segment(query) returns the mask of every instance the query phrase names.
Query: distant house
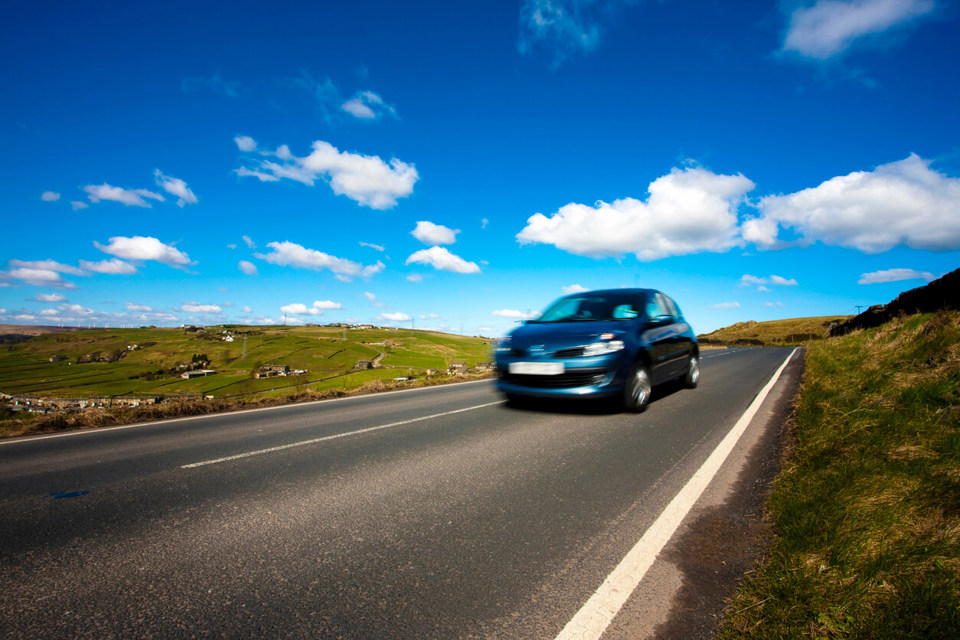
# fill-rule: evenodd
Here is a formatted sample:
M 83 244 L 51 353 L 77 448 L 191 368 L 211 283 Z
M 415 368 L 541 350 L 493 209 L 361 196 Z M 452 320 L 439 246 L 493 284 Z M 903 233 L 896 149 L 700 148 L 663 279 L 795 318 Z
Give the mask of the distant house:
M 262 365 L 254 375 L 255 379 L 278 377 L 284 377 L 290 374 L 290 367 L 287 365 Z
M 492 363 L 484 362 L 478 362 L 474 367 L 474 371 L 478 373 L 484 373 L 490 371 L 493 367 Z
M 469 369 L 465 361 L 452 361 L 448 367 L 448 372 L 452 375 L 462 375 L 468 372 Z
M 199 377 L 203 377 L 216 374 L 217 372 L 213 370 L 202 369 L 200 370 L 187 371 L 181 374 L 181 378 L 186 379 L 190 379 Z
M 355 368 L 360 369 L 373 369 L 375 365 L 373 360 L 359 360 Z

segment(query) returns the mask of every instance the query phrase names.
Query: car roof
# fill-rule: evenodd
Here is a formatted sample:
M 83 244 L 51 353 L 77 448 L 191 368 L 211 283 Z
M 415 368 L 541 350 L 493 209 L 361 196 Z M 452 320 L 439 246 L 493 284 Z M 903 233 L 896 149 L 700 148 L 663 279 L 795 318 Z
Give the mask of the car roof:
M 570 297 L 585 294 L 599 294 L 622 293 L 662 293 L 659 291 L 654 289 L 642 288 L 618 288 L 614 289 L 605 289 L 577 292 L 564 297 Z

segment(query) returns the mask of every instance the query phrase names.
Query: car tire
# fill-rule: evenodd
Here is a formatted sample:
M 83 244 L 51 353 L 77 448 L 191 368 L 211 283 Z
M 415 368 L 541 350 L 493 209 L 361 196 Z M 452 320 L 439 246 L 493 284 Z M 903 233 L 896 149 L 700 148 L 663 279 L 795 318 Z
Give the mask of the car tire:
M 687 369 L 683 379 L 683 383 L 686 388 L 692 389 L 697 387 L 700 376 L 699 358 L 697 354 L 691 354 L 689 358 Z
M 653 386 L 648 367 L 642 363 L 638 362 L 631 369 L 624 388 L 623 404 L 628 411 L 639 413 L 644 411 L 647 407 L 651 399 Z

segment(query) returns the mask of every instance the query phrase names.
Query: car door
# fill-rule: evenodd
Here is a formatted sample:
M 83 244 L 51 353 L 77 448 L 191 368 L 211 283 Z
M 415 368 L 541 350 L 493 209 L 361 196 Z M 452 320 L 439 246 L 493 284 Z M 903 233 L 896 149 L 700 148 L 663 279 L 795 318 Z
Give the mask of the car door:
M 672 374 L 678 376 L 685 374 L 689 356 L 693 350 L 690 327 L 686 322 L 678 306 L 670 297 L 660 293 L 663 303 L 674 320 L 670 337 L 670 353 L 668 357 Z
M 650 347 L 652 366 L 651 376 L 655 384 L 667 380 L 674 376 L 673 369 L 674 365 L 672 361 L 675 338 L 674 319 L 668 310 L 664 297 L 659 293 L 652 293 L 648 296 L 645 308 L 647 317 L 645 336 L 645 340 Z

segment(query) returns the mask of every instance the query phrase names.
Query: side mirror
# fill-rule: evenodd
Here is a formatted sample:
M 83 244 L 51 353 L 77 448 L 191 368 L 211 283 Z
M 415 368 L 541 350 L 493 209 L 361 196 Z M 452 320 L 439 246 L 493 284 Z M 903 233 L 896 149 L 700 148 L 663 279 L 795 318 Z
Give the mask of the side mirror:
M 672 316 L 668 315 L 662 315 L 654 317 L 650 321 L 650 325 L 656 327 L 665 326 L 665 325 L 673 323 L 674 320 Z

